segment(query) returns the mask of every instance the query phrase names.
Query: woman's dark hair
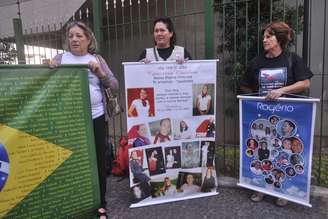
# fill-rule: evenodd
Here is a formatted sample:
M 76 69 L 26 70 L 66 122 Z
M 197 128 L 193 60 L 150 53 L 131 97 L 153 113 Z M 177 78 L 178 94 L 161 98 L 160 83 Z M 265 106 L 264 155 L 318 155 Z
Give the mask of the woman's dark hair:
M 95 37 L 92 31 L 87 25 L 80 21 L 74 21 L 70 23 L 66 26 L 65 38 L 64 45 L 65 46 L 63 46 L 65 50 L 70 51 L 69 43 L 68 41 L 69 37 L 69 33 L 70 29 L 74 27 L 78 27 L 83 30 L 83 32 L 87 38 L 88 39 L 90 40 L 90 44 L 88 46 L 88 51 L 90 54 L 94 54 L 96 52 L 97 48 L 97 42 Z
M 264 28 L 263 33 L 266 31 L 271 35 L 272 35 L 276 36 L 277 40 L 280 45 L 280 47 L 285 50 L 288 44 L 292 39 L 294 34 L 293 31 L 286 23 L 282 22 L 273 22 L 269 24 Z
M 287 123 L 288 123 L 289 126 L 292 127 L 293 131 L 295 128 L 295 124 L 292 122 L 288 120 L 283 121 Z
M 180 132 L 187 131 L 188 130 L 188 126 L 185 121 L 182 121 L 180 123 Z M 181 124 L 183 122 L 185 123 L 185 128 L 182 127 Z
M 172 21 L 169 17 L 165 16 L 161 16 L 156 18 L 155 19 L 153 23 L 153 28 L 155 28 L 155 25 L 159 22 L 160 22 L 164 23 L 169 31 L 169 32 L 173 33 L 172 37 L 170 39 L 170 46 L 174 46 L 176 43 L 176 34 L 174 28 L 173 22 Z M 155 44 L 156 46 L 156 41 Z

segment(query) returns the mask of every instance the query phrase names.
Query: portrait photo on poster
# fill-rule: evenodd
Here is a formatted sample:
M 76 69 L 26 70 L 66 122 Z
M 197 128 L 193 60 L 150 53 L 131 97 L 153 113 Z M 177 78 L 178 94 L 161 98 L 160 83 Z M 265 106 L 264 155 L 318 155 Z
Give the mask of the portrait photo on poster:
M 141 124 L 135 125 L 131 127 L 128 133 L 128 140 L 130 145 L 131 143 L 132 147 L 138 147 L 147 145 L 151 144 L 151 142 L 149 138 L 149 132 L 148 125 L 143 123 Z
M 171 141 L 172 139 L 172 134 L 171 119 L 169 118 L 165 118 L 155 121 L 149 123 L 150 132 L 153 140 L 152 139 L 153 144 L 157 144 Z
M 193 123 L 192 119 L 174 119 L 173 122 L 173 130 L 174 140 L 191 139 L 195 137 L 195 132 L 194 121 Z
M 128 88 L 127 91 L 127 97 L 128 113 L 128 117 L 153 117 L 155 116 L 154 93 L 154 88 L 150 88 L 148 87 L 146 88 Z
M 201 141 L 201 167 L 212 167 L 214 166 L 215 158 L 215 142 L 213 141 Z
M 201 192 L 202 176 L 202 174 L 200 173 L 183 172 L 179 172 L 177 183 L 177 190 L 178 192 L 183 194 L 184 195 L 188 195 L 197 193 Z
M 210 115 L 214 115 L 215 101 L 215 88 L 214 84 L 194 84 L 192 85 L 193 99 L 193 116 Z
M 195 168 L 200 167 L 200 142 L 198 141 L 191 141 L 189 142 L 182 142 L 181 149 L 182 164 L 181 167 L 185 169 L 191 168 Z
M 166 147 L 164 148 L 165 154 L 165 165 L 166 169 L 172 169 L 181 168 L 181 147 L 179 146 L 169 146 L 171 147 Z
M 176 186 L 177 182 L 177 178 L 167 176 L 163 178 L 163 179 L 155 181 L 150 181 L 151 189 L 153 198 L 159 197 L 172 198 L 177 196 L 177 190 Z
M 215 131 L 216 127 L 215 122 L 215 118 L 212 116 L 208 117 L 210 118 L 203 119 L 198 125 L 196 129 L 196 137 L 215 137 Z
M 142 182 L 137 184 L 132 187 L 131 188 L 131 203 L 136 203 L 141 201 L 151 196 L 151 188 L 149 184 L 144 182 Z
M 139 149 L 141 150 L 134 150 L 130 151 L 129 162 L 130 176 L 133 176 L 130 178 L 130 182 L 132 179 L 132 184 L 141 183 L 148 183 L 150 180 L 150 178 L 147 172 L 148 168 L 146 167 L 144 167 L 144 149 Z
M 149 148 L 145 149 L 147 158 L 149 172 L 150 176 L 161 174 L 165 173 L 166 171 L 164 163 L 164 158 L 163 154 L 162 147 L 152 147 L 154 148 Z

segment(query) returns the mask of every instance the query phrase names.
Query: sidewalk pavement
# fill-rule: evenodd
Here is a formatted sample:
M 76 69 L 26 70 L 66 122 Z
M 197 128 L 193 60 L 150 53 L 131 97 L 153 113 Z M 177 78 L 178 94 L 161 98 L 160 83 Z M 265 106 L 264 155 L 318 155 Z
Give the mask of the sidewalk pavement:
M 274 218 L 294 218 L 292 219 L 300 218 L 305 219 L 307 218 L 324 219 L 328 218 L 328 189 L 323 189 L 316 187 L 311 188 L 311 200 L 312 208 L 289 202 L 287 206 L 283 207 L 278 207 L 274 204 L 276 199 L 267 195 L 262 202 L 258 203 L 251 202 L 249 198 L 252 194 L 251 190 L 244 189 L 236 186 L 236 179 L 223 177 L 219 178 L 219 188 L 218 186 L 219 195 L 203 198 L 194 199 L 149 206 L 140 208 L 129 209 L 129 199 L 130 195 L 129 190 L 129 182 L 128 177 L 118 183 L 119 177 L 110 176 L 107 183 L 108 189 L 107 194 L 108 212 L 109 218 L 117 219 L 122 218 L 126 219 L 131 218 L 140 218 L 145 219 L 164 218 L 173 219 L 177 218 L 182 219 L 186 218 L 190 219 L 209 218 L 263 218 L 267 219 Z

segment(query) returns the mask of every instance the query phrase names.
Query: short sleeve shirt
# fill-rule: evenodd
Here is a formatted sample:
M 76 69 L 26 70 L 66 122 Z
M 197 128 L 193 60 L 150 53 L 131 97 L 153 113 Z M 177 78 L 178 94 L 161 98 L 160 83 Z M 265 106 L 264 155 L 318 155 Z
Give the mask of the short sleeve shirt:
M 253 59 L 249 64 L 246 72 L 242 80 L 241 85 L 252 89 L 252 92 L 258 92 L 264 94 L 273 89 L 277 89 L 282 87 L 291 85 L 299 81 L 310 79 L 313 75 L 313 74 L 300 57 L 294 53 L 283 52 L 279 56 L 272 58 L 268 58 L 263 54 Z M 291 60 L 291 66 L 289 66 L 289 55 Z

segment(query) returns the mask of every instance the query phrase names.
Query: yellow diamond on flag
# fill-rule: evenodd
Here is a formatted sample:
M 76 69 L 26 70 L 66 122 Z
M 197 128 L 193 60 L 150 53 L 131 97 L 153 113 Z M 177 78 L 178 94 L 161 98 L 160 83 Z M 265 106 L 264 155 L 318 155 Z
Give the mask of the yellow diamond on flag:
M 21 131 L 14 129 L 0 123 L 0 143 L 5 149 L 9 157 L 9 162 L 6 162 L 6 167 L 7 179 L 2 189 L 0 189 L 0 219 L 4 216 L 27 196 L 31 192 L 50 175 L 66 160 L 71 156 L 72 151 L 66 149 Z

